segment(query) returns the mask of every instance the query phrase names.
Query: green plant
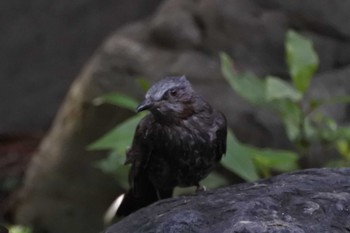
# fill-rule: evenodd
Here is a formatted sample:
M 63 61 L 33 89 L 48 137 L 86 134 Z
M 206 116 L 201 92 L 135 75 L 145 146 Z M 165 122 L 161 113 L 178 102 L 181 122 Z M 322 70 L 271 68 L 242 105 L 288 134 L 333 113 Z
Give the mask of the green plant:
M 30 233 L 32 232 L 31 228 L 19 225 L 13 225 L 8 228 L 10 233 Z
M 294 31 L 288 31 L 285 44 L 286 52 L 286 59 L 292 81 L 292 84 L 276 77 L 268 76 L 263 79 L 256 76 L 250 73 L 236 73 L 233 68 L 233 62 L 228 55 L 221 53 L 222 73 L 236 93 L 253 105 L 269 109 L 277 113 L 285 127 L 288 138 L 295 146 L 300 157 L 309 154 L 310 146 L 316 143 L 335 147 L 342 156 L 344 164 L 349 164 L 350 158 L 350 127 L 340 127 L 332 118 L 325 115 L 320 109 L 322 106 L 334 103 L 345 103 L 350 102 L 350 96 L 344 96 L 327 99 L 309 99 L 304 96 L 309 88 L 311 80 L 318 66 L 319 60 L 311 41 Z M 265 159 L 269 153 L 260 158 Z M 259 167 L 262 161 L 258 161 Z M 289 168 L 295 167 L 292 164 Z M 338 161 L 338 165 L 342 163 Z
M 257 148 L 252 146 L 243 144 L 236 139 L 233 133 L 229 131 L 227 142 L 227 152 L 221 162 L 224 167 L 248 181 L 252 181 L 262 177 L 270 176 L 272 171 L 283 172 L 298 169 L 297 161 L 299 156 L 307 153 L 312 143 L 321 142 L 326 142 L 336 147 L 343 157 L 337 164 L 350 161 L 350 128 L 338 126 L 336 122 L 322 113 L 319 108 L 327 104 L 349 102 L 350 96 L 345 96 L 325 100 L 317 99 L 306 99 L 305 94 L 309 87 L 311 79 L 318 66 L 318 58 L 310 41 L 293 31 L 289 31 L 286 40 L 286 58 L 292 80 L 292 84 L 276 77 L 270 76 L 262 79 L 251 73 L 234 73 L 233 62 L 227 54 L 220 54 L 222 72 L 234 91 L 253 105 L 269 109 L 277 113 L 285 126 L 287 135 L 296 147 L 298 152 Z M 135 127 L 142 117 L 144 117 L 144 112 L 134 116 L 121 123 L 101 138 L 89 145 L 88 150 L 107 150 L 111 151 L 109 156 L 96 164 L 103 170 L 114 174 L 122 186 L 127 186 L 127 168 L 123 164 L 125 151 L 131 143 Z M 131 110 L 135 109 L 138 101 L 128 96 L 117 93 L 113 93 L 96 98 L 95 104 L 109 103 Z M 226 179 L 217 173 L 213 173 L 202 183 L 210 188 L 229 183 Z M 149 86 L 146 81 L 140 81 L 140 85 L 146 91 Z

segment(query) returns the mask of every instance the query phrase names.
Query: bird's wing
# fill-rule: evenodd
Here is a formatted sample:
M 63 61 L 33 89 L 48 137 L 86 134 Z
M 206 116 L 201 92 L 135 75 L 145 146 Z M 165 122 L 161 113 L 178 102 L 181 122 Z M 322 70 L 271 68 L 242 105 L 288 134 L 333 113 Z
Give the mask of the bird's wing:
M 225 116 L 220 112 L 217 112 L 217 113 L 215 117 L 215 124 L 217 128 L 216 132 L 217 158 L 219 160 L 221 159 L 222 155 L 226 153 L 226 148 L 227 130 L 227 125 Z
M 150 158 L 152 149 L 152 144 L 148 137 L 147 138 L 148 133 L 152 128 L 153 119 L 148 115 L 140 121 L 136 129 L 131 147 L 126 154 L 126 164 L 131 164 L 131 168 L 129 174 L 129 178 L 130 190 L 125 194 L 124 198 L 117 211 L 116 216 L 125 216 L 133 212 L 158 200 L 159 198 L 159 191 L 155 189 L 147 174 L 147 170 L 148 162 Z
M 131 164 L 131 169 L 129 175 L 129 181 L 131 186 L 133 186 L 134 181 L 136 177 L 146 169 L 151 153 L 152 147 L 151 143 L 147 142 L 147 137 L 149 129 L 150 131 L 152 121 L 148 114 L 147 116 L 142 119 L 139 123 L 135 131 L 135 132 L 131 148 L 127 151 L 125 164 Z

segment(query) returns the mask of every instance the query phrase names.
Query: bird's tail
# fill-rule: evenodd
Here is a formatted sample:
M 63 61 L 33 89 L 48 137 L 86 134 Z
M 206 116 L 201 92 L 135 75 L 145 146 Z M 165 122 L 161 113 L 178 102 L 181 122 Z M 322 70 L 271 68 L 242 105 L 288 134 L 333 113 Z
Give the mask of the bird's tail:
M 125 194 L 123 199 L 116 213 L 118 217 L 126 216 L 139 209 L 149 205 L 159 200 L 160 199 L 167 198 L 172 196 L 172 190 L 166 191 L 158 191 L 148 179 L 146 176 L 141 176 L 134 180 L 133 187 Z
M 124 197 L 116 213 L 117 216 L 120 217 L 126 216 L 137 210 L 146 206 L 158 200 L 157 194 L 152 191 L 154 190 L 150 190 L 150 192 L 142 193 L 142 195 L 139 195 L 135 193 L 131 188 L 124 196 Z

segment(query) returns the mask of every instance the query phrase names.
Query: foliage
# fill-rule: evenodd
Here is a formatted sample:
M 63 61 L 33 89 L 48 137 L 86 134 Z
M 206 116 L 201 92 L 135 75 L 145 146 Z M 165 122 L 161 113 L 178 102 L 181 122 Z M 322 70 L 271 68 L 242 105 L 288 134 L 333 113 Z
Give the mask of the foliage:
M 133 99 L 123 94 L 117 93 L 110 93 L 103 96 L 99 97 L 94 100 L 94 104 L 97 105 L 99 105 L 105 103 L 113 104 L 123 108 L 130 109 L 128 110 L 134 111 L 135 107 L 137 104 L 136 100 Z
M 305 94 L 309 87 L 312 77 L 318 66 L 318 58 L 311 41 L 293 31 L 289 31 L 286 40 L 286 59 L 292 80 L 292 84 L 274 76 L 267 76 L 264 80 L 251 73 L 235 73 L 233 66 L 233 62 L 229 56 L 223 53 L 220 55 L 221 61 L 221 68 L 223 75 L 236 93 L 253 105 L 269 109 L 278 114 L 285 127 L 287 136 L 296 146 L 299 152 L 256 148 L 252 146 L 243 144 L 236 139 L 233 133 L 229 130 L 227 142 L 227 153 L 221 161 L 223 166 L 247 181 L 252 181 L 262 177 L 270 176 L 272 171 L 283 172 L 298 169 L 297 161 L 299 156 L 306 153 L 312 143 L 326 142 L 336 147 L 344 159 L 340 161 L 350 164 L 350 129 L 338 126 L 336 122 L 318 110 L 325 105 L 336 103 L 345 103 L 350 102 L 350 96 L 345 96 L 328 99 L 306 99 Z M 137 124 L 145 113 L 140 113 L 121 123 L 101 138 L 89 146 L 88 150 L 111 150 L 111 155 L 95 164 L 105 172 L 113 173 L 123 187 L 127 187 L 127 168 L 123 164 L 125 151 L 131 144 L 133 134 Z M 95 104 L 109 103 L 132 110 L 136 108 L 138 101 L 126 95 L 118 93 L 112 93 L 100 97 L 95 100 Z M 229 182 L 219 174 L 213 173 L 201 183 L 213 188 Z M 149 84 L 141 79 L 138 84 L 145 90 L 149 88 Z M 336 161 L 333 165 L 338 165 L 342 162 Z
M 131 144 L 135 129 L 139 121 L 146 115 L 142 112 L 125 120 L 94 142 L 87 146 L 87 150 L 108 150 L 109 152 L 107 157 L 96 162 L 95 166 L 100 169 L 105 173 L 112 174 L 120 186 L 126 189 L 128 188 L 128 167 L 124 165 L 125 157 L 123 156 L 128 148 Z M 95 105 L 105 104 L 106 103 L 111 104 L 134 111 L 136 108 L 138 102 L 134 99 L 126 95 L 119 93 L 109 93 L 99 97 L 94 100 Z M 139 82 L 140 86 L 144 89 L 148 88 L 148 85 L 146 81 L 140 79 Z
M 349 164 L 350 160 L 350 127 L 340 127 L 332 118 L 325 115 L 319 108 L 329 104 L 350 102 L 350 96 L 345 96 L 333 97 L 329 99 L 309 99 L 304 96 L 309 88 L 312 77 L 316 70 L 319 64 L 318 57 L 314 49 L 311 41 L 299 34 L 293 31 L 288 31 L 286 41 L 286 59 L 292 80 L 292 84 L 276 77 L 268 76 L 263 79 L 256 76 L 250 73 L 237 73 L 234 71 L 233 62 L 228 55 L 221 53 L 222 72 L 224 76 L 236 93 L 253 105 L 269 109 L 278 114 L 285 127 L 287 135 L 291 142 L 296 146 L 298 154 L 302 156 L 309 153 L 310 145 L 317 144 L 330 145 L 337 149 L 343 159 L 344 164 Z M 283 155 L 284 163 L 286 170 L 296 168 L 295 163 L 296 154 L 292 153 Z M 270 158 L 275 156 L 270 157 L 271 150 L 257 159 L 258 166 L 265 167 L 274 163 Z M 262 172 L 264 173 L 269 170 L 267 168 Z
M 115 150 L 119 154 L 124 154 L 127 148 L 131 145 L 133 136 L 134 134 L 134 130 L 139 121 L 145 116 L 145 113 L 140 113 L 130 118 L 116 126 L 116 127 L 104 135 L 104 136 L 88 146 L 88 150 Z M 136 108 L 136 104 L 135 106 L 134 110 Z
M 32 232 L 31 228 L 19 225 L 15 225 L 11 226 L 8 228 L 10 233 L 30 233 Z
M 312 42 L 306 38 L 300 35 L 293 31 L 289 31 L 287 35 L 286 48 L 286 58 L 289 69 L 289 72 L 293 82 L 294 87 L 298 90 L 303 93 L 307 90 L 310 84 L 311 79 L 317 68 L 319 63 L 318 57 L 315 51 L 314 51 Z
M 253 181 L 259 178 L 261 174 L 265 176 L 270 176 L 270 170 L 287 171 L 293 170 L 297 167 L 296 163 L 297 157 L 293 152 L 284 151 L 280 150 L 276 150 L 262 149 L 240 143 L 235 137 L 233 133 L 230 130 L 228 134 L 227 145 L 227 154 L 221 161 L 222 165 L 236 174 L 248 181 Z

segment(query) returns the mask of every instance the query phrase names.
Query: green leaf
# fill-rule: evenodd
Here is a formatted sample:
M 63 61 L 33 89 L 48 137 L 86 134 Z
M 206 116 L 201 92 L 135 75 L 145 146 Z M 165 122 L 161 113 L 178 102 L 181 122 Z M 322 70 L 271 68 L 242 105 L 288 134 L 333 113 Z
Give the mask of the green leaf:
M 253 74 L 248 73 L 240 74 L 235 73 L 233 69 L 233 62 L 231 58 L 225 53 L 220 53 L 221 65 L 221 70 L 225 78 L 237 94 L 244 98 L 252 104 L 260 105 L 265 103 L 265 89 L 266 89 L 264 80 L 259 78 Z
M 336 128 L 324 128 L 319 130 L 320 137 L 324 140 L 331 141 L 336 142 L 334 141 L 341 140 L 345 140 L 350 142 L 350 128 L 348 127 L 340 127 L 336 126 Z
M 311 99 L 308 104 L 312 106 L 315 105 L 314 109 L 319 107 L 322 106 L 336 104 L 346 104 L 350 103 L 350 96 L 337 96 L 335 97 L 331 97 L 327 99 Z
M 293 152 L 281 150 L 263 149 L 258 148 L 240 143 L 235 137 L 230 130 L 228 134 L 227 144 L 228 146 L 227 150 L 227 154 L 221 161 L 222 165 L 231 171 L 237 174 L 241 177 L 248 181 L 253 181 L 259 178 L 258 169 L 265 175 L 269 175 L 269 170 L 273 169 L 284 172 L 293 170 L 297 168 L 297 164 L 298 156 Z
M 309 112 L 310 112 L 314 111 L 320 107 L 328 105 L 337 104 L 349 104 L 350 102 L 350 96 L 334 96 L 336 97 L 332 97 L 325 99 L 309 99 L 308 102 Z
M 273 110 L 278 113 L 281 119 L 284 124 L 288 138 L 292 141 L 295 141 L 300 135 L 300 131 L 302 111 L 301 107 L 296 103 L 288 99 L 278 99 L 280 100 L 275 100 L 269 103 L 269 107 Z
M 337 126 L 336 132 L 335 132 L 337 136 L 337 139 L 341 139 L 346 140 L 349 142 L 350 142 L 350 127 L 343 127 L 339 126 L 338 128 Z
M 297 102 L 301 100 L 303 96 L 302 95 L 302 94 L 287 82 L 279 78 L 274 77 L 269 75 L 266 79 L 266 99 L 269 101 L 277 99 L 282 99 L 284 98 L 292 100 L 293 102 Z
M 221 161 L 221 164 L 228 169 L 239 176 L 248 181 L 253 181 L 258 179 L 259 177 L 250 155 L 250 150 L 238 141 L 235 137 L 233 133 L 229 130 L 227 137 L 227 152 Z
M 286 58 L 289 69 L 290 74 L 292 78 L 294 86 L 303 93 L 305 93 L 309 86 L 311 79 L 317 68 L 319 63 L 318 57 L 314 49 L 311 41 L 305 37 L 299 34 L 294 31 L 290 30 L 287 34 L 286 45 Z
M 121 167 L 124 166 L 125 156 L 121 156 L 116 152 L 118 151 L 111 151 L 106 158 L 99 160 L 95 162 L 95 167 L 99 168 L 100 169 L 104 172 L 106 173 L 110 173 L 114 174 L 116 170 L 117 170 Z
M 340 139 L 335 142 L 336 147 L 341 156 L 346 160 L 350 162 L 350 140 L 348 140 Z
M 9 232 L 12 233 L 31 233 L 32 231 L 32 229 L 28 227 L 19 225 L 14 225 L 9 227 Z
M 262 164 L 266 167 L 270 169 L 274 169 L 283 172 L 294 170 L 298 168 L 297 162 L 298 158 L 298 156 L 296 153 L 288 151 L 279 150 L 263 149 L 259 149 L 251 148 L 251 151 L 254 161 Z
M 131 144 L 135 129 L 138 123 L 146 114 L 147 113 L 141 113 L 137 115 L 128 119 L 116 127 L 106 134 L 101 138 L 89 145 L 87 149 L 90 150 L 115 150 L 120 154 L 124 154 L 126 150 Z
M 121 155 L 116 152 L 118 151 L 111 151 L 111 153 L 105 158 L 100 160 L 95 163 L 95 167 L 99 168 L 99 169 L 108 174 L 112 174 L 118 183 L 122 188 L 126 189 L 129 187 L 128 182 L 128 175 L 129 167 L 124 165 L 125 157 L 126 156 L 119 156 Z
M 118 93 L 110 93 L 102 96 L 98 97 L 93 101 L 95 105 L 99 105 L 104 103 L 108 103 L 116 105 L 120 107 L 128 109 L 134 112 L 138 104 L 138 102 L 134 99 L 126 95 L 125 95 Z
M 304 120 L 303 128 L 304 132 L 305 139 L 307 139 L 309 141 L 315 141 L 319 138 L 317 134 L 318 134 L 318 130 L 314 123 L 310 117 L 305 117 Z
M 141 88 L 142 90 L 146 91 L 150 88 L 150 84 L 149 83 L 146 79 L 142 78 L 138 78 L 137 80 L 138 84 Z
M 208 177 L 207 177 L 202 181 L 200 182 L 201 184 L 209 189 L 215 189 L 220 187 L 225 186 L 229 184 L 229 182 L 226 177 L 214 171 L 215 172 L 210 173 Z

